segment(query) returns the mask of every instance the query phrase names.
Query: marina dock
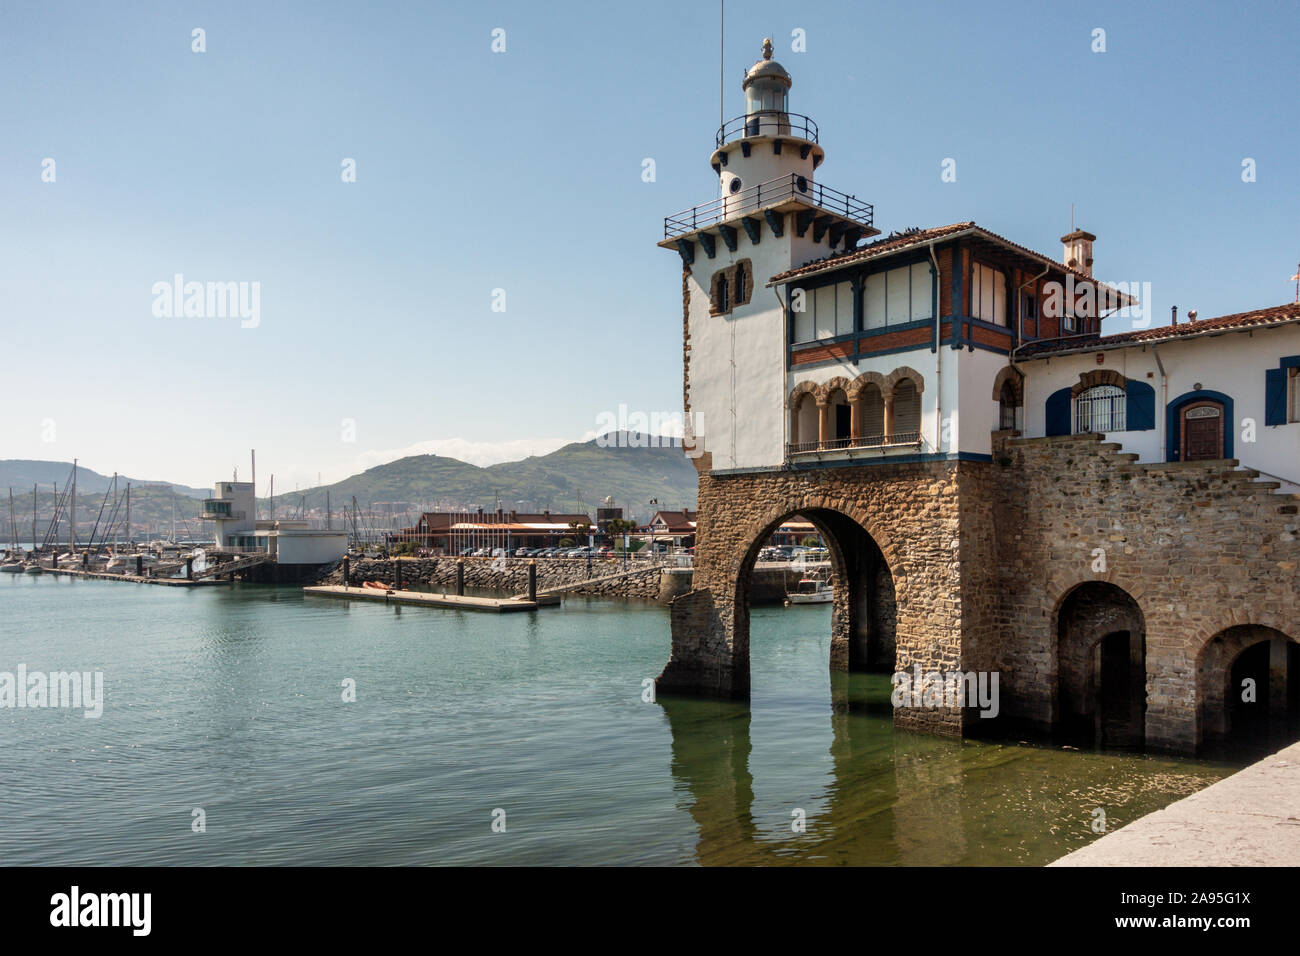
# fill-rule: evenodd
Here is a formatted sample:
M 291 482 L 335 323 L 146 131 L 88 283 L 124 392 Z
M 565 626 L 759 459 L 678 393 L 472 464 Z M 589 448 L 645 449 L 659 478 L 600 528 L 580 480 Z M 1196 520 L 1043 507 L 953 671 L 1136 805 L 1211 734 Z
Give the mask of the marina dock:
M 184 587 L 223 585 L 228 582 L 211 579 L 193 579 L 143 576 L 60 568 L 44 568 L 42 573 L 100 580 L 122 581 L 145 584 Z
M 538 594 L 536 601 L 523 597 L 495 598 L 401 590 L 383 590 L 371 588 L 329 585 L 325 586 L 310 586 L 303 589 L 305 594 L 326 597 L 367 601 L 496 612 L 508 612 L 534 610 L 548 606 L 558 606 L 562 601 L 558 594 Z

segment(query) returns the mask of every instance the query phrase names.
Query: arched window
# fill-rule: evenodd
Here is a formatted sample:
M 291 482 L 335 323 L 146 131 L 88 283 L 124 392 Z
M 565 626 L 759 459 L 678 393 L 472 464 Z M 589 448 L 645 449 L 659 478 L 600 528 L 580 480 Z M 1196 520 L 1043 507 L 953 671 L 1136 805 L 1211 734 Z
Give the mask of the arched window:
M 808 391 L 799 396 L 794 411 L 794 416 L 791 440 L 794 445 L 801 446 L 808 445 L 813 448 L 819 440 L 819 413 L 814 395 Z
M 873 383 L 865 386 L 861 394 L 861 410 L 862 420 L 861 425 L 863 444 L 870 445 L 879 445 L 883 443 L 884 437 L 884 400 L 879 387 Z
M 1017 405 L 1015 389 L 1009 380 L 1004 382 L 1001 388 L 999 398 L 999 430 L 1014 430 L 1016 426 L 1016 409 Z
M 1079 394 L 1075 402 L 1074 434 L 1114 432 L 1126 430 L 1125 423 L 1126 394 L 1124 389 L 1113 385 L 1098 385 L 1086 389 Z
M 911 379 L 904 378 L 897 382 L 893 391 L 894 407 L 894 421 L 893 442 L 902 443 L 920 441 L 921 411 L 920 395 Z
M 842 388 L 836 388 L 830 394 L 828 401 L 830 408 L 830 433 L 827 438 L 836 443 L 835 447 L 847 446 L 849 440 L 851 436 L 851 410 L 846 393 Z

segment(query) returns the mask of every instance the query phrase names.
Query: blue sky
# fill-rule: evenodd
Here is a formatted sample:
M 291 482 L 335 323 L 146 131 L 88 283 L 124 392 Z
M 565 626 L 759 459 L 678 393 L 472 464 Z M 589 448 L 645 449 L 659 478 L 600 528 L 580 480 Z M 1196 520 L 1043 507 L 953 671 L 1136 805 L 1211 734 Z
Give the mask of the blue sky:
M 409 451 L 434 450 L 484 462 L 515 458 L 591 434 L 602 411 L 678 412 L 681 400 L 680 261 L 657 247 L 663 217 L 716 195 L 708 159 L 718 118 L 718 4 L 76 3 L 7 1 L 0 13 L 0 257 L 5 411 L 0 422 L 0 458 L 78 459 L 91 468 L 202 485 L 245 466 L 250 447 L 281 489 L 335 479 Z M 790 108 L 816 119 L 827 154 L 820 180 L 873 203 L 883 231 L 969 220 L 1056 257 L 1074 202 L 1077 224 L 1097 234 L 1096 274 L 1111 281 L 1150 282 L 1157 322 L 1173 303 L 1206 317 L 1290 301 L 1300 245 L 1298 32 L 1294 3 L 1143 3 L 730 3 L 726 14 L 726 116 L 744 111 L 739 79 L 768 35 L 794 80 Z M 187 280 L 260 282 L 260 322 L 154 316 L 152 286 L 180 272 Z M 957 182 L 940 182 L 940 163 L 956 159 Z M 341 182 L 343 159 L 356 159 L 356 183 Z M 206 30 L 206 53 L 191 51 L 193 28 Z M 492 53 L 492 29 L 505 29 L 506 52 Z M 1106 30 L 1106 53 L 1092 53 L 1094 28 Z M 790 52 L 795 28 L 805 31 L 807 52 Z M 1244 158 L 1256 160 L 1256 182 L 1241 181 Z M 505 289 L 506 312 L 492 312 L 493 289 Z M 656 181 L 641 181 L 645 157 L 656 160 Z M 44 159 L 55 160 L 55 182 L 41 182 Z

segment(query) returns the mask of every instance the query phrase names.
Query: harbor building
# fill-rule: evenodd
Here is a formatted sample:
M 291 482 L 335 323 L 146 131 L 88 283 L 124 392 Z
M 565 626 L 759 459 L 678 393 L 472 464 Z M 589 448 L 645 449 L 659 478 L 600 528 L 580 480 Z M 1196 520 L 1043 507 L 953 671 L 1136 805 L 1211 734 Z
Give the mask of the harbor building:
M 264 566 L 258 566 L 249 576 L 257 580 L 295 581 L 312 579 L 321 569 L 341 560 L 348 550 L 348 532 L 343 530 L 313 528 L 307 520 L 257 519 L 255 489 L 253 482 L 219 481 L 214 484 L 214 496 L 203 501 L 199 513 L 200 519 L 213 522 L 212 551 L 243 554 L 264 553 L 274 558 Z
M 821 182 L 825 152 L 816 122 L 791 110 L 792 79 L 766 44 L 742 83 L 746 111 L 717 130 L 710 156 L 718 197 L 666 218 L 661 246 L 681 258 L 684 409 L 689 453 L 700 474 L 693 588 L 672 602 L 672 655 L 657 683 L 661 694 L 749 695 L 749 582 L 758 551 L 795 514 L 814 525 L 832 554 L 832 668 L 999 676 L 1000 716 L 990 722 L 951 697 L 894 705 L 898 726 L 952 735 L 1001 731 L 1070 737 L 1087 743 L 1189 752 L 1219 740 L 1296 733 L 1300 714 L 1300 377 L 1300 303 L 1156 321 L 1134 289 L 1095 277 L 1096 234 L 1071 227 L 1057 259 L 969 220 L 881 234 L 870 204 Z M 1251 701 L 1240 699 L 1244 681 L 1259 689 Z

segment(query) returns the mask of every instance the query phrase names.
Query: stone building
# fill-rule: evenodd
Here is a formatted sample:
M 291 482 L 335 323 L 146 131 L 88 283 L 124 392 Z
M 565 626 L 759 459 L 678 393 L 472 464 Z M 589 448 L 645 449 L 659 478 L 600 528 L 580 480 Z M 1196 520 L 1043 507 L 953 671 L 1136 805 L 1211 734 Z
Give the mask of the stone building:
M 672 605 L 672 655 L 658 682 L 660 692 L 747 697 L 749 579 L 758 550 L 795 513 L 814 523 L 831 552 L 834 576 L 831 667 L 999 675 L 1000 716 L 991 723 L 951 694 L 894 706 L 896 725 L 951 735 L 1001 728 L 1067 735 L 1107 745 L 1190 751 L 1219 738 L 1294 724 L 1300 705 L 1300 522 L 1300 304 L 1154 325 L 1133 290 L 1093 277 L 1094 234 L 1077 229 L 1064 236 L 1060 262 L 969 221 L 881 236 L 870 205 L 818 181 L 824 154 L 815 122 L 789 110 L 791 76 L 765 52 L 744 77 L 745 113 L 719 129 L 711 159 L 720 197 L 666 219 L 662 247 L 678 252 L 682 265 L 684 392 L 689 452 L 700 473 L 694 588 Z M 1128 317 L 1131 331 L 1102 335 L 1102 320 Z

